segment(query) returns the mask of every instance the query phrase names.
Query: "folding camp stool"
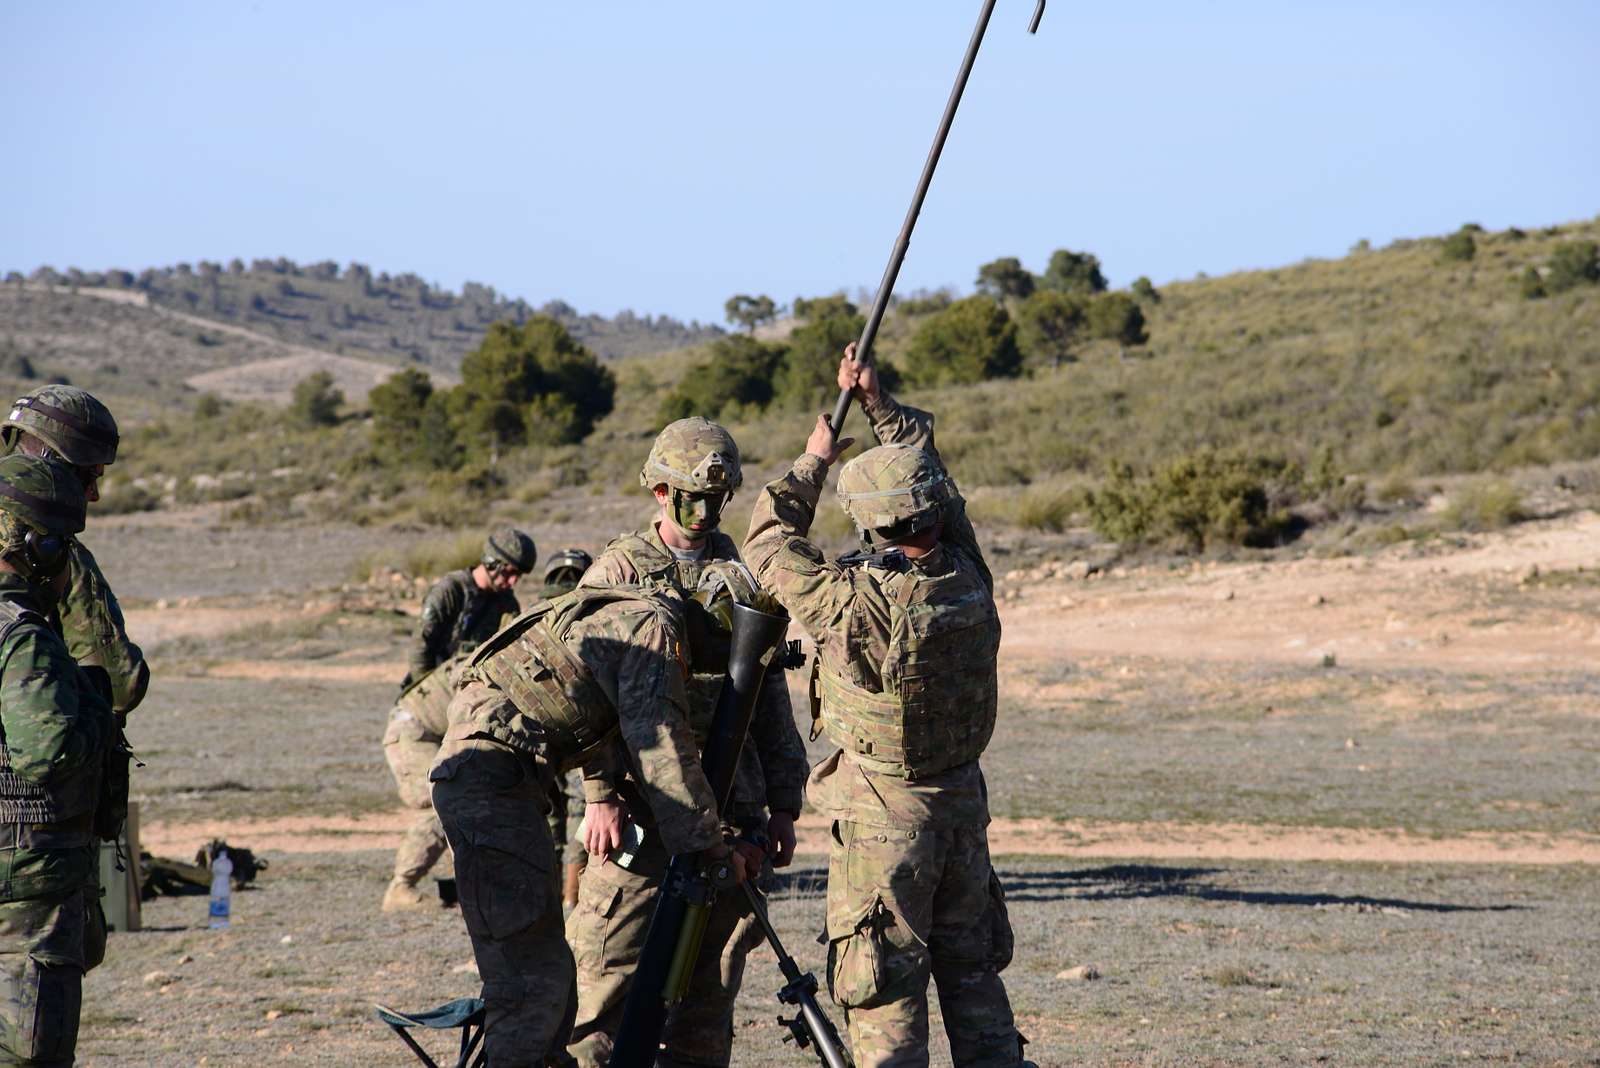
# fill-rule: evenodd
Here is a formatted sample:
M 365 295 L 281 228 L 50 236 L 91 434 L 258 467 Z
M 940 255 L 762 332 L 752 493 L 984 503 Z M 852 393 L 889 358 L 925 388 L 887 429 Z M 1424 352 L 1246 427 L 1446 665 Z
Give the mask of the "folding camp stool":
M 375 1004 L 377 1017 L 391 1028 L 407 1045 L 422 1063 L 430 1068 L 441 1068 L 408 1032 L 414 1027 L 438 1030 L 461 1028 L 459 1052 L 453 1068 L 483 1068 L 487 1063 L 486 1052 L 481 1046 L 485 1016 L 484 1002 L 477 998 L 460 998 L 430 1010 L 412 1014 L 400 1013 L 381 1004 Z

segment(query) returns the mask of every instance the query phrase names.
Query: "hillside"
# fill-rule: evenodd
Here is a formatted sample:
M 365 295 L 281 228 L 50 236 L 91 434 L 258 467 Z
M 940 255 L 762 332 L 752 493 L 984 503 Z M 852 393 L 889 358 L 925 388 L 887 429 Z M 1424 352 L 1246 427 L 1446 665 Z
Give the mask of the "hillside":
M 1336 259 L 1170 284 L 1142 303 L 1150 336 L 1145 346 L 1085 340 L 1057 367 L 1029 360 L 1019 377 L 903 393 L 940 415 L 940 444 L 983 522 L 1038 538 L 1093 524 L 1114 540 L 1125 540 L 1103 516 L 1108 499 L 1126 512 L 1143 484 L 1170 498 L 1193 492 L 1195 508 L 1226 513 L 1260 486 L 1260 517 L 1221 531 L 1221 541 L 1275 541 L 1333 516 L 1385 524 L 1386 537 L 1406 537 L 1453 521 L 1423 510 L 1467 476 L 1514 477 L 1510 489 L 1480 478 L 1492 493 L 1477 505 L 1492 525 L 1527 513 L 1526 501 L 1594 500 L 1600 487 L 1600 286 L 1588 283 L 1534 300 L 1523 295 L 1520 281 L 1529 269 L 1546 272 L 1557 251 L 1600 236 L 1600 223 L 1586 222 L 1527 232 L 1477 233 L 1471 260 L 1447 259 L 1442 238 L 1413 240 Z M 587 497 L 632 492 L 640 456 L 659 423 L 662 398 L 710 355 L 705 345 L 618 360 L 615 408 L 580 445 L 510 448 L 451 470 L 408 469 L 392 442 L 377 441 L 364 411 L 352 411 L 339 426 L 310 430 L 248 405 L 203 420 L 163 419 L 130 438 L 125 469 L 107 481 L 112 508 L 225 498 L 238 519 L 346 516 L 366 522 L 481 523 L 487 512 L 509 515 L 547 497 L 557 515 Z M 96 301 L 92 328 L 71 344 L 53 342 L 48 332 L 84 312 L 84 296 L 69 314 L 0 285 L 1 337 L 27 335 L 37 373 L 61 371 L 122 401 L 132 351 L 164 352 L 163 366 L 190 383 L 242 359 L 266 371 L 269 354 L 244 337 L 174 324 L 172 315 L 136 321 L 133 309 Z M 777 472 L 800 448 L 813 413 L 775 405 L 737 405 L 721 412 L 746 448 L 748 486 Z M 880 359 L 899 362 L 938 302 L 910 301 L 893 311 L 880 334 Z M 1213 470 L 1192 459 L 1213 449 L 1237 466 Z M 829 512 L 829 537 L 848 533 Z M 462 492 L 485 504 L 463 512 Z M 135 421 L 155 408 L 148 396 Z M 102 361 L 122 358 L 114 373 Z
M 1144 470 L 1204 448 L 1285 460 L 1343 475 L 1400 480 L 1594 460 L 1600 453 L 1600 286 L 1592 282 L 1538 299 L 1524 297 L 1519 282 L 1528 268 L 1546 272 L 1558 249 L 1600 238 L 1600 221 L 1537 230 L 1477 234 L 1475 256 L 1464 262 L 1444 259 L 1442 238 L 1401 241 L 1379 251 L 1359 247 L 1346 257 L 1164 285 L 1158 301 L 1141 301 L 1151 340 L 1144 346 L 1123 348 L 1110 341 L 1086 341 L 1060 367 L 1026 366 L 1021 377 L 905 393 L 940 414 L 942 448 L 966 486 L 1006 487 L 1079 484 L 1098 480 L 1113 462 Z M 602 430 L 650 421 L 654 392 L 669 384 L 667 360 L 623 366 L 624 397 Z M 768 411 L 735 419 L 741 442 L 803 441 L 804 415 Z M 879 338 L 879 358 L 902 362 L 909 340 L 928 317 L 892 314 Z
M 136 275 L 123 269 L 92 272 L 41 267 L 26 277 L 34 285 L 142 295 L 151 305 L 247 328 L 291 344 L 341 355 L 408 364 L 455 374 L 463 354 L 476 347 L 489 323 L 509 319 L 520 323 L 537 311 L 554 317 L 594 353 L 606 359 L 652 353 L 710 340 L 723 332 L 719 328 L 625 311 L 612 318 L 582 313 L 558 300 L 535 308 L 525 300 L 509 298 L 482 284 L 467 283 L 460 294 L 430 285 L 415 274 L 378 272 L 355 262 L 343 268 L 331 261 L 304 265 L 280 259 L 233 260 L 226 266 L 209 262 L 147 269 Z M 6 279 L 8 285 L 21 285 L 24 276 L 14 271 Z

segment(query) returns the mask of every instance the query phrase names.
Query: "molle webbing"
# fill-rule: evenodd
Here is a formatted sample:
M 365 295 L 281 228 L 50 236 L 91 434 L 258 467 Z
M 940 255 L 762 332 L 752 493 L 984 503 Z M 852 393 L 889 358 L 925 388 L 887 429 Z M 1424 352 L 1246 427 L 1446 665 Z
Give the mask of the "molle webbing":
M 823 729 L 830 739 L 869 769 L 914 781 L 978 759 L 992 737 L 997 711 L 996 659 L 1001 631 L 992 598 L 976 569 L 958 557 L 952 570 L 943 574 L 854 572 L 876 585 L 891 604 L 889 647 L 881 666 L 882 690 L 871 690 L 851 679 L 851 665 L 834 663 L 826 655 L 814 681 Z
M 551 631 L 560 629 L 584 609 L 600 603 L 637 597 L 637 591 L 622 589 L 582 588 L 534 607 L 503 630 L 472 657 L 472 669 L 507 694 L 521 715 L 535 722 L 548 759 L 557 764 L 567 763 L 605 740 L 617 728 L 617 712 L 583 661 Z

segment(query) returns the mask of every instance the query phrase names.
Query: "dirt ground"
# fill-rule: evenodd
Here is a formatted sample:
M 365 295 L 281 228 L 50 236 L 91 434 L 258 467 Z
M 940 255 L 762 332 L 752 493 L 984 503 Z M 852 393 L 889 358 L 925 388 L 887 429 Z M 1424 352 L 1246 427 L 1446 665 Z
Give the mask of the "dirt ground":
M 1039 1064 L 1600 1064 L 1600 796 L 1594 788 L 1600 745 L 1600 515 L 1580 513 L 1495 534 L 1399 546 L 1361 557 L 1125 567 L 1001 559 L 1003 716 L 985 764 L 995 816 L 990 843 L 1009 896 L 1018 952 L 1005 978 Z M 350 585 L 353 561 L 411 535 L 350 527 L 222 528 L 199 512 L 183 521 L 130 518 L 94 526 L 89 541 L 130 603 L 130 627 L 151 653 L 157 678 L 129 733 L 146 766 L 135 774 L 146 849 L 181 858 L 215 835 L 262 852 L 273 865 L 237 902 L 231 931 L 206 931 L 203 897 L 148 901 L 143 932 L 112 934 L 106 964 L 87 979 L 82 1064 L 407 1064 L 409 1054 L 370 1014 L 374 1000 L 413 1010 L 477 992 L 465 933 L 456 911 L 396 917 L 376 910 L 402 819 L 378 745 L 415 607 L 413 590 Z M 826 826 L 808 813 L 799 858 L 775 894 L 773 916 L 801 965 L 819 972 Z M 779 1041 L 776 967 L 765 957 L 746 972 L 735 1064 L 814 1064 Z M 597 546 L 627 521 L 606 510 L 545 539 Z M 950 1063 L 936 1038 L 934 1064 Z

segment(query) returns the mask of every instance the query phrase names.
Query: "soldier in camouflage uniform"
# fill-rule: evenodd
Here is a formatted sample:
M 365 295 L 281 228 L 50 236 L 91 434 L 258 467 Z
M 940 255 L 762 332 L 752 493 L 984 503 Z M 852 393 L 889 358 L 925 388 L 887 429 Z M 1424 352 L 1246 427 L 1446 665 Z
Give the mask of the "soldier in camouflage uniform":
M 874 371 L 853 361 L 853 345 L 840 365 L 840 385 L 854 390 L 881 444 L 845 464 L 837 484 L 841 502 L 867 547 L 832 563 L 807 536 L 828 470 L 851 441 L 835 441 L 823 416 L 788 474 L 767 486 L 755 509 L 744 553 L 764 585 L 807 629 L 819 649 L 812 676 L 813 715 L 837 749 L 811 773 L 811 796 L 833 820 L 827 911 L 830 993 L 846 1011 L 850 1041 L 858 1068 L 928 1065 L 928 981 L 936 983 L 952 1060 L 965 1068 L 1011 1068 L 1026 1063 L 1000 972 L 1011 960 L 1013 941 L 1002 890 L 988 854 L 986 790 L 978 760 L 992 733 L 996 712 L 996 658 L 1000 629 L 988 571 L 958 492 L 934 448 L 932 415 L 900 404 L 879 388 Z
M 612 862 L 586 866 L 566 931 L 577 962 L 579 1005 L 571 1051 L 585 1067 L 606 1063 L 671 852 L 649 827 L 657 816 L 634 782 L 603 757 L 585 767 L 586 845 L 592 856 L 612 855 Z M 660 514 L 645 529 L 616 538 L 583 577 L 583 587 L 658 584 L 693 591 L 708 568 L 739 559 L 735 543 L 717 529 L 723 509 L 742 481 L 737 445 L 724 428 L 701 418 L 674 421 L 658 435 L 639 477 L 657 500 Z M 751 838 L 765 832 L 777 867 L 789 864 L 794 851 L 794 824 L 803 803 L 807 762 L 781 669 L 774 668 L 763 687 L 737 773 L 729 816 Z M 726 1067 L 731 1057 L 734 1006 L 747 954 L 763 940 L 741 894 L 719 897 L 686 998 L 671 1013 L 664 1034 L 663 1065 Z M 702 744 L 714 711 L 722 677 L 715 673 L 695 673 L 688 684 L 692 727 Z M 626 868 L 615 861 L 625 824 L 646 828 L 642 845 L 629 848 Z
M 428 590 L 401 697 L 392 710 L 383 739 L 384 752 L 404 805 L 418 811 L 397 852 L 393 874 L 382 901 L 383 911 L 441 907 L 439 899 L 423 892 L 417 884 L 443 856 L 448 844 L 431 804 L 428 771 L 436 757 L 446 728 L 446 710 L 465 657 L 520 609 L 512 589 L 537 561 L 534 540 L 519 530 L 504 526 L 488 535 L 479 565 L 446 574 Z
M 535 543 L 529 535 L 512 527 L 500 527 L 487 537 L 479 565 L 448 573 L 435 582 L 425 597 L 420 622 L 409 660 L 409 672 L 401 684 L 402 690 L 459 652 L 469 651 L 493 634 L 504 620 L 521 611 L 513 590 L 523 575 L 532 571 L 538 557 Z
M 98 481 L 116 458 L 120 432 L 110 411 L 84 389 L 52 383 L 16 399 L 0 431 L 0 440 L 7 450 L 65 462 L 77 473 L 89 503 L 99 500 Z M 103 676 L 110 687 L 114 709 L 122 720 L 144 699 L 150 673 L 140 648 L 129 639 L 120 606 L 89 550 L 74 539 L 67 589 L 56 606 L 68 650 L 84 669 Z
M 657 829 L 670 852 L 701 855 L 708 864 L 725 864 L 742 879 L 746 862 L 724 839 L 714 801 L 687 721 L 686 670 L 698 649 L 687 645 L 688 614 L 698 606 L 671 591 L 581 589 L 531 608 L 475 653 L 449 708 L 449 730 L 432 771 L 433 799 L 454 852 L 462 910 L 483 984 L 490 1065 L 571 1064 L 565 1050 L 576 1005 L 573 958 L 563 938 L 555 856 L 547 819 L 552 779 L 619 738 L 631 773 L 658 818 Z
M 550 829 L 558 860 L 563 862 L 562 899 L 564 913 L 576 905 L 579 876 L 586 862 L 586 855 L 580 837 L 574 834 L 569 838 L 569 825 L 575 829 L 582 821 L 584 805 L 580 774 L 574 771 L 557 779 L 551 798 Z M 569 548 L 559 552 L 547 563 L 544 573 L 544 585 L 539 594 L 541 600 L 552 599 L 576 588 L 585 571 L 594 563 L 593 557 L 583 549 Z
M 72 535 L 83 529 L 86 499 L 78 475 L 66 465 L 16 453 L 0 458 L 0 1064 L 68 1065 L 73 1062 L 85 973 L 103 960 L 106 926 L 99 902 L 97 839 L 118 832 L 107 787 L 113 751 L 120 749 L 120 734 L 101 676 L 98 683 L 76 665 L 51 617 L 70 577 Z

